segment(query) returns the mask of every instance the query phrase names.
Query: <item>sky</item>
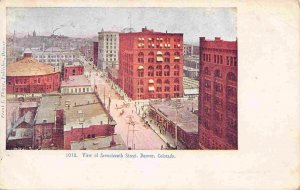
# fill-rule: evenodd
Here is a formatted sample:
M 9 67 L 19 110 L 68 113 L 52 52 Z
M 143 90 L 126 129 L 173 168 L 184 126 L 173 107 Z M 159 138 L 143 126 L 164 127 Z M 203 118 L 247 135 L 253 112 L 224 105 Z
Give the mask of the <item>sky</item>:
M 50 35 L 56 29 L 55 34 L 73 37 L 90 37 L 97 36 L 97 34 L 102 28 L 106 31 L 120 31 L 131 26 L 136 31 L 141 31 L 141 28 L 147 26 L 148 29 L 154 29 L 154 31 L 163 32 L 168 31 L 168 33 L 184 33 L 184 43 L 198 44 L 200 37 L 205 37 L 209 39 L 214 39 L 214 37 L 220 37 L 225 40 L 236 40 L 236 8 L 156 8 L 144 7 L 128 8 L 106 7 L 97 8 L 7 8 L 7 33 L 12 35 L 15 30 L 18 37 L 22 37 L 30 32 L 31 36 L 34 29 L 38 35 Z

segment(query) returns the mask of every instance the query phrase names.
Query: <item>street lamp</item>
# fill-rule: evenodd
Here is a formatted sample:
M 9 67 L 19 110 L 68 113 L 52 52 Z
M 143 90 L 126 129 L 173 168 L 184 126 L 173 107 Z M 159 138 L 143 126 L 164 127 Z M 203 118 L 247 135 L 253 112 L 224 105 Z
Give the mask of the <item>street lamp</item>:
M 178 120 L 178 110 L 183 107 L 184 107 L 181 103 L 180 99 L 176 99 L 173 103 L 172 101 L 172 109 L 176 109 L 175 129 L 175 146 L 177 150 L 178 142 L 177 128 Z

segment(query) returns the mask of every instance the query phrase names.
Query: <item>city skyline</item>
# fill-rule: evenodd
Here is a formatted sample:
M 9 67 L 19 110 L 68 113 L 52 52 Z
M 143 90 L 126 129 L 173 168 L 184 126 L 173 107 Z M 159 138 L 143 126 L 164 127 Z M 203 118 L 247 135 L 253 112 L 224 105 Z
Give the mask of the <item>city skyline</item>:
M 23 37 L 24 35 L 31 34 L 35 30 L 38 35 L 51 35 L 53 32 L 58 35 L 63 35 L 73 37 L 95 37 L 102 28 L 106 31 L 115 31 L 120 32 L 122 29 L 132 27 L 136 32 L 141 30 L 141 28 L 146 26 L 150 29 L 154 29 L 154 31 L 163 32 L 167 31 L 171 33 L 184 33 L 184 39 L 185 43 L 191 43 L 196 45 L 200 37 L 204 36 L 209 39 L 214 39 L 214 37 L 221 37 L 222 39 L 232 41 L 236 39 L 236 8 L 147 8 L 141 7 L 133 8 L 103 7 L 101 8 L 7 8 L 7 33 L 12 35 L 15 30 L 18 37 Z

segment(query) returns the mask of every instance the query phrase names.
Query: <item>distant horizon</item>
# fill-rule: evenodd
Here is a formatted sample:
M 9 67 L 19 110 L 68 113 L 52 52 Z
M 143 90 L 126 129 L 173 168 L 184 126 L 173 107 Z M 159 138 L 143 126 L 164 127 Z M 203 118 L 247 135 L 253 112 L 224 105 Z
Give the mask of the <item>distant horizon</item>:
M 61 35 L 74 38 L 95 38 L 101 30 L 121 32 L 124 28 L 133 28 L 135 32 L 139 32 L 145 26 L 158 32 L 165 32 L 166 30 L 170 33 L 184 33 L 184 43 L 191 44 L 198 44 L 200 36 L 209 39 L 213 39 L 218 36 L 227 41 L 232 41 L 236 40 L 236 8 L 152 8 L 142 7 L 130 8 L 108 7 L 102 7 L 100 8 L 7 8 L 7 34 L 12 36 L 15 30 L 17 37 L 23 37 L 29 34 L 32 36 L 33 31 L 36 31 L 37 36 L 49 36 L 53 33 L 56 35 Z

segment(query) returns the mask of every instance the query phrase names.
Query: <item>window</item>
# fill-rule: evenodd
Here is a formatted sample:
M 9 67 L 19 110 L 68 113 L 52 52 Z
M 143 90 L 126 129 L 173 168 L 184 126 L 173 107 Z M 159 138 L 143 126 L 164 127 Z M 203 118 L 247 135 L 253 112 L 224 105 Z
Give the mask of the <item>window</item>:
M 220 92 L 220 94 L 223 90 L 223 88 L 222 84 L 215 82 L 214 85 L 214 89 L 216 92 Z
M 237 79 L 236 80 L 236 75 L 234 73 L 230 72 L 227 74 L 227 79 L 231 81 L 236 81 Z
M 159 64 L 156 68 L 156 76 L 162 76 L 162 66 L 160 65 Z
M 138 77 L 144 77 L 144 72 L 141 70 L 139 70 L 138 73 Z
M 164 68 L 164 76 L 170 76 L 170 66 L 168 65 L 167 64 Z
M 175 72 L 174 70 L 174 76 L 179 76 L 179 72 L 180 68 L 179 70 L 179 65 L 175 65 L 174 68 Z
M 149 66 L 148 69 L 148 76 L 154 76 L 154 68 L 151 66 Z
M 204 86 L 207 88 L 211 88 L 211 81 L 205 79 L 204 82 Z
M 221 75 L 220 69 L 219 71 L 218 69 L 214 71 L 214 77 L 222 78 L 222 73 Z
M 208 67 L 205 67 L 204 70 L 204 74 L 206 75 L 210 75 L 210 71 L 209 71 Z

